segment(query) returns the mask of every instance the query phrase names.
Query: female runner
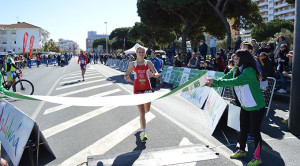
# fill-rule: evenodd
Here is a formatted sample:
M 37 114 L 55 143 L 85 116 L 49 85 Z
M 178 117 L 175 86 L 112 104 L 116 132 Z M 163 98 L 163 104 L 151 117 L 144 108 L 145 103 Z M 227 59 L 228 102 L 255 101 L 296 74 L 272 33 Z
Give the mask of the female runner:
M 136 49 L 137 60 L 130 63 L 126 72 L 124 78 L 127 82 L 134 82 L 134 94 L 151 93 L 152 93 L 152 89 L 151 88 L 149 79 L 150 77 L 154 77 L 158 78 L 159 76 L 158 72 L 156 70 L 151 62 L 152 61 L 145 60 L 144 57 L 146 56 L 145 52 L 145 48 L 140 47 Z M 142 104 L 137 106 L 139 110 L 140 118 L 140 125 L 142 130 L 141 135 L 141 140 L 142 142 L 146 142 L 147 138 L 146 131 L 146 124 L 145 113 L 149 112 L 151 103 L 150 102 L 148 103 Z M 134 81 L 132 81 L 129 75 L 132 72 L 130 71 L 134 71 Z M 151 72 L 148 70 L 151 69 Z

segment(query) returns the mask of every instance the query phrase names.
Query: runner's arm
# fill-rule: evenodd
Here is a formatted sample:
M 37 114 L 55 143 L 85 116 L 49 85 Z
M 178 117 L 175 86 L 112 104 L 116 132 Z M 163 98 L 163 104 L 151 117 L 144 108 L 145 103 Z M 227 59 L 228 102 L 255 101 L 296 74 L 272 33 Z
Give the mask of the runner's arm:
M 85 62 L 86 66 L 88 62 L 88 59 L 86 55 L 85 58 L 86 64 Z
M 150 66 L 151 71 L 150 74 L 152 71 L 153 76 L 152 77 L 158 78 L 159 76 L 159 75 L 152 62 L 151 61 L 147 61 L 149 68 Z
M 79 65 L 80 58 L 80 54 L 78 57 L 78 63 Z
M 128 66 L 128 68 L 124 76 L 124 80 L 128 82 L 133 82 L 130 77 L 131 76 L 129 76 L 131 72 L 133 69 L 133 62 L 131 62 Z

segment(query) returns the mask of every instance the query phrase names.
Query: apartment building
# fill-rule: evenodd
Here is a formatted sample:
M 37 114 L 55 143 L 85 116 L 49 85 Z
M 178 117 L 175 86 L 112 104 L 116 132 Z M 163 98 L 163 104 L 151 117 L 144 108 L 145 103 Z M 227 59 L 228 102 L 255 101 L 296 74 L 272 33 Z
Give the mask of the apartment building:
M 72 53 L 73 55 L 75 54 L 79 54 L 80 49 L 78 44 L 75 42 L 71 40 L 67 40 L 60 38 L 58 42 L 55 42 L 55 45 L 61 49 L 59 50 L 63 53 L 68 52 L 68 53 Z
M 43 47 L 49 36 L 49 32 L 37 26 L 24 22 L 18 22 L 17 24 L 13 24 L 5 25 L 0 24 L 0 52 L 6 52 L 10 50 L 11 50 L 17 53 L 17 54 L 21 54 L 23 51 L 23 43 L 24 35 L 27 31 L 28 35 L 27 45 L 25 51 L 25 52 L 29 52 L 30 40 L 31 36 L 34 36 L 35 40 L 34 39 L 33 52 L 40 50 Z
M 88 31 L 88 36 L 86 40 L 86 51 L 91 52 L 94 50 L 92 44 L 93 46 L 93 42 L 97 39 L 104 38 L 106 37 L 107 38 L 110 36 L 108 35 L 103 34 L 101 35 L 102 34 L 97 34 L 97 32 L 95 31 Z

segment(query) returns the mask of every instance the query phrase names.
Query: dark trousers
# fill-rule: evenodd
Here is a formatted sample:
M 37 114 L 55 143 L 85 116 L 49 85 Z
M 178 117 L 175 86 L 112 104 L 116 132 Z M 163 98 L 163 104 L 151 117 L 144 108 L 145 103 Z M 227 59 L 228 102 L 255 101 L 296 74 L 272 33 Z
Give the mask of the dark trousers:
M 156 78 L 150 78 L 150 82 L 152 90 L 155 90 L 156 86 Z
M 260 142 L 260 148 L 262 145 L 262 139 L 260 131 L 261 131 L 261 126 L 262 122 L 265 112 L 265 108 L 259 109 L 261 110 L 251 111 L 247 111 L 242 108 L 241 107 L 240 120 L 240 131 L 239 136 L 240 150 L 245 151 L 245 148 L 247 140 L 247 133 L 250 133 L 254 138 L 255 150 L 258 145 Z

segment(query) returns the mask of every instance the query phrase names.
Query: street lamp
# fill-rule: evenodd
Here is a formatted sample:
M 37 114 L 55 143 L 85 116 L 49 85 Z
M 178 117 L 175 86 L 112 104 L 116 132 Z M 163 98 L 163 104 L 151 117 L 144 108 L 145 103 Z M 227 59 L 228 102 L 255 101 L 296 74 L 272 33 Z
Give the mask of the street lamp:
M 107 36 L 107 22 L 103 22 L 106 24 L 106 37 L 105 35 L 106 41 L 106 53 L 108 53 L 108 49 Z

